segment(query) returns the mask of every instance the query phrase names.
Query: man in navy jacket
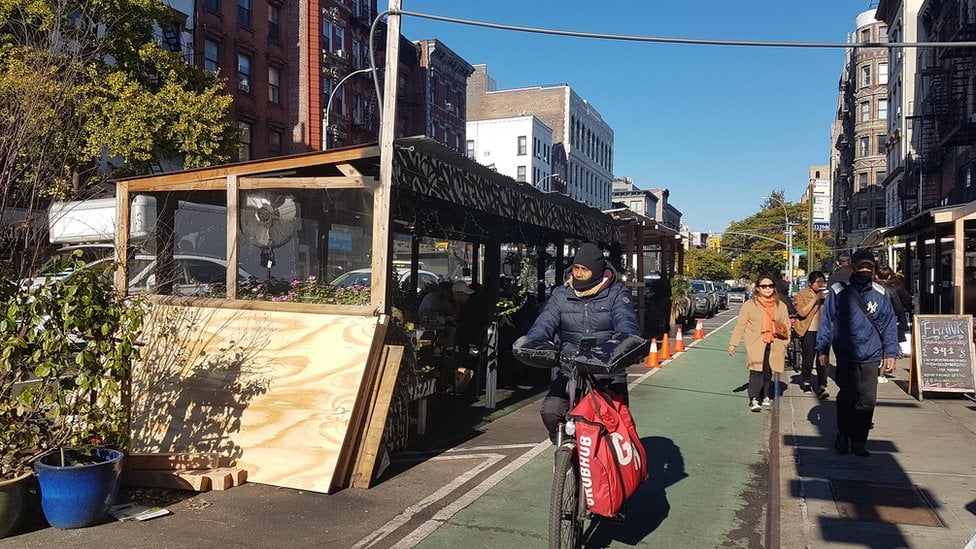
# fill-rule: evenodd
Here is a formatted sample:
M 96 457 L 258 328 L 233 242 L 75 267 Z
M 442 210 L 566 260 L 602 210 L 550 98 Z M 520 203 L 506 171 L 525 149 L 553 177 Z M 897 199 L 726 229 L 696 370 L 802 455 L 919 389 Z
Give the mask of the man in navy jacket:
M 583 367 L 593 374 L 598 384 L 627 398 L 626 366 L 639 360 L 642 352 L 646 353 L 646 342 L 640 335 L 635 309 L 630 301 L 628 289 L 618 280 L 616 272 L 606 261 L 602 252 L 595 244 L 586 243 L 581 246 L 574 259 L 571 276 L 566 279 L 564 284 L 554 289 L 550 298 L 527 334 L 516 341 L 513 350 L 520 360 L 534 366 L 555 364 L 540 360 L 540 364 L 534 364 L 530 354 L 559 356 L 561 365 L 573 364 L 578 368 Z M 556 441 L 558 423 L 562 421 L 569 409 L 568 372 L 561 370 L 552 383 L 540 413 L 552 441 Z
M 837 362 L 835 377 L 839 390 L 836 402 L 838 433 L 833 446 L 841 455 L 851 449 L 856 455 L 865 457 L 871 454 L 864 448 L 873 419 L 877 395 L 877 383 L 879 365 L 887 372 L 893 371 L 898 350 L 897 319 L 884 287 L 874 281 L 876 262 L 871 251 L 861 250 L 852 255 L 853 273 L 848 281 L 837 282 L 830 286 L 823 310 L 817 337 L 816 348 L 821 364 L 827 365 L 831 346 Z

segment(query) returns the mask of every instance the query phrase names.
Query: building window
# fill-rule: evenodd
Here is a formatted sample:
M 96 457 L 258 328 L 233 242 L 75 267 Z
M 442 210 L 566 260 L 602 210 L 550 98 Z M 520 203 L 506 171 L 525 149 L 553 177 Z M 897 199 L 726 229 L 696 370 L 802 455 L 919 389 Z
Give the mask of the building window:
M 351 43 L 351 48 L 352 64 L 354 69 L 360 69 L 364 68 L 364 57 L 362 54 L 363 49 L 360 41 L 354 38 Z
M 244 161 L 252 159 L 252 138 L 253 124 L 249 123 L 250 122 L 239 121 L 240 134 L 238 146 L 238 161 Z
M 888 103 L 887 99 L 879 99 L 877 104 L 878 114 L 878 120 L 887 120 L 888 108 Z
M 871 121 L 870 114 L 871 116 L 870 107 L 870 102 L 864 101 L 860 103 L 860 119 L 862 122 Z
M 339 53 L 338 52 L 344 49 L 344 29 L 337 25 L 333 25 L 333 52 Z
M 875 227 L 885 227 L 885 222 L 886 210 L 883 206 L 875 209 Z
M 865 65 L 861 67 L 861 86 L 871 86 L 871 65 Z
M 216 72 L 219 67 L 218 61 L 219 59 L 219 44 L 211 40 L 204 40 L 204 68 L 211 72 Z
M 352 121 L 354 125 L 362 125 L 362 101 L 360 95 L 356 93 L 353 93 L 352 116 Z
M 270 156 L 280 156 L 282 153 L 282 132 L 273 129 L 269 131 L 268 147 Z
M 238 56 L 238 91 L 249 94 L 251 91 L 250 79 L 251 63 L 251 59 L 248 55 L 240 54 Z
M 883 171 L 878 171 L 880 172 L 876 172 L 876 179 L 875 184 L 880 186 L 881 185 L 882 185 L 885 179 L 887 174 Z
M 280 8 L 277 6 L 268 4 L 268 35 L 269 41 L 276 43 L 280 42 Z
M 219 14 L 220 10 L 220 0 L 204 0 L 203 5 L 206 10 Z
M 269 102 L 276 104 L 280 104 L 280 69 L 273 67 L 269 67 L 268 72 L 268 81 L 269 85 L 268 94 Z
M 328 96 L 331 92 L 332 86 L 330 78 L 326 77 L 322 77 L 321 82 L 321 92 L 327 101 Z
M 863 44 L 870 41 L 870 29 L 863 29 L 860 33 L 860 40 Z
M 321 44 L 321 48 L 331 52 L 333 51 L 332 44 L 332 31 L 333 25 L 328 21 L 323 19 L 321 22 L 322 37 Z
M 878 68 L 879 68 L 878 75 L 878 83 L 885 86 L 888 82 L 888 63 L 879 63 Z
M 473 140 L 467 140 L 465 144 L 465 153 L 467 158 L 471 159 L 475 159 L 475 146 Z
M 516 180 L 520 182 L 526 182 L 526 166 L 520 164 L 517 168 L 517 175 Z
M 886 135 L 882 134 L 877 136 L 877 154 L 882 155 L 880 154 L 885 154 L 885 145 L 887 140 Z
M 867 187 L 868 183 L 868 172 L 862 172 L 858 174 L 858 186 L 855 192 L 861 190 Z
M 245 27 L 251 27 L 251 0 L 238 0 L 238 25 Z
M 859 156 L 864 157 L 869 155 L 869 150 L 870 140 L 868 136 L 864 136 L 859 138 Z
M 517 136 L 517 155 L 527 155 L 527 145 L 526 136 Z

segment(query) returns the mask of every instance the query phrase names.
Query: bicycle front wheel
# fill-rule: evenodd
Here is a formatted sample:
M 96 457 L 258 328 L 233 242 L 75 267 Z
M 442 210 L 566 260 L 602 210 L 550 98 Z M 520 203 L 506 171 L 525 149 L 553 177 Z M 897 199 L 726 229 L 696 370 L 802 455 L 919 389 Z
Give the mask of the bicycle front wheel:
M 563 446 L 556 451 L 554 474 L 550 503 L 549 524 L 549 548 L 554 549 L 577 548 L 581 546 L 585 508 L 581 493 L 580 477 L 575 448 L 568 446 Z

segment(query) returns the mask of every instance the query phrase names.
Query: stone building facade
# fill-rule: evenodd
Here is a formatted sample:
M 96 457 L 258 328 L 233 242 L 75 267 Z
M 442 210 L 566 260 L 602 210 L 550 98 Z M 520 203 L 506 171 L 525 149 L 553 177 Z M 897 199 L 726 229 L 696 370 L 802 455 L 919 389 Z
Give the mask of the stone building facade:
M 609 209 L 612 199 L 613 161 L 614 150 L 613 131 L 593 106 L 574 92 L 570 86 L 563 84 L 499 90 L 487 71 L 487 65 L 475 65 L 473 74 L 468 80 L 468 120 L 482 120 L 533 115 L 552 129 L 552 139 L 554 148 L 560 145 L 566 156 L 566 174 L 554 169 L 551 173 L 556 174 L 566 183 L 566 194 L 574 199 L 599 209 Z

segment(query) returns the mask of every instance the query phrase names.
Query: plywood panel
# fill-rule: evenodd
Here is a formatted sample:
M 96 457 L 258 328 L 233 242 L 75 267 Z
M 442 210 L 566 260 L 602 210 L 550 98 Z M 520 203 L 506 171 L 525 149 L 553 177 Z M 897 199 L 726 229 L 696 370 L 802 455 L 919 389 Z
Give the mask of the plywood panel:
M 255 482 L 323 492 L 328 492 L 363 375 L 377 320 L 372 317 L 176 306 L 156 304 L 150 314 L 142 360 L 133 368 L 133 450 L 143 452 L 218 452 L 248 471 L 248 478 Z

